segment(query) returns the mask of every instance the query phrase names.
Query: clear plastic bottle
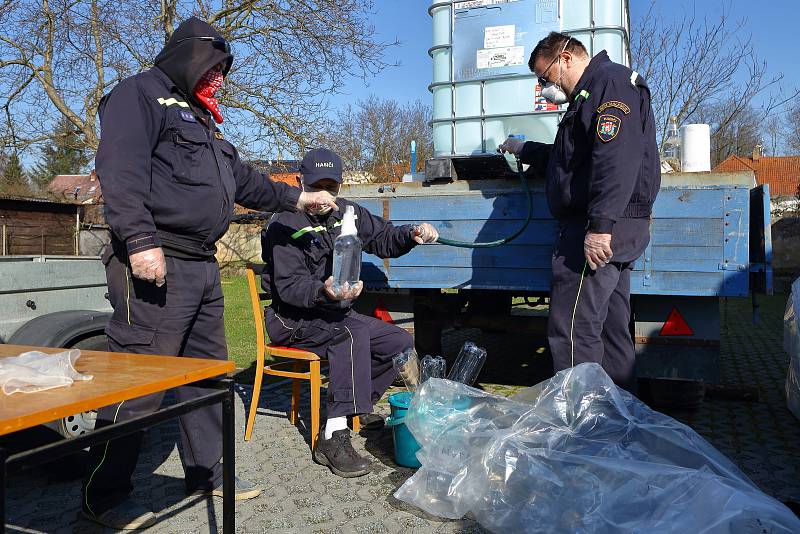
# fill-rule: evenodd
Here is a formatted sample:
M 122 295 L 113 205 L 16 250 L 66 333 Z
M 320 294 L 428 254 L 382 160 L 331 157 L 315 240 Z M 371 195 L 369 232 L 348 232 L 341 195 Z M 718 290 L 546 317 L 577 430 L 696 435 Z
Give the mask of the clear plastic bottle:
M 472 386 L 477 378 L 485 362 L 487 354 L 486 350 L 477 346 L 471 341 L 465 342 L 448 375 L 448 380 L 459 382 Z
M 342 222 L 342 229 L 341 233 L 334 242 L 333 265 L 333 290 L 335 294 L 340 295 L 358 282 L 360 277 L 362 244 L 357 234 L 357 229 L 355 223 L 355 214 L 353 206 L 347 206 Z
M 680 171 L 680 140 L 676 117 L 670 117 L 663 150 L 663 160 L 671 166 L 676 171 Z

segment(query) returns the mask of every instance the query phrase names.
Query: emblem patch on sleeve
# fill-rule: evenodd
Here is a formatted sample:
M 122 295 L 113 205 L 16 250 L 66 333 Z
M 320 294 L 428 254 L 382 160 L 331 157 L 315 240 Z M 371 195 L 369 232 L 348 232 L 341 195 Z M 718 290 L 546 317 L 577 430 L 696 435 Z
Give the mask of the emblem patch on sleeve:
M 605 114 L 598 117 L 597 128 L 597 135 L 600 140 L 604 142 L 608 142 L 614 139 L 618 134 L 621 128 L 621 119 L 615 116 Z

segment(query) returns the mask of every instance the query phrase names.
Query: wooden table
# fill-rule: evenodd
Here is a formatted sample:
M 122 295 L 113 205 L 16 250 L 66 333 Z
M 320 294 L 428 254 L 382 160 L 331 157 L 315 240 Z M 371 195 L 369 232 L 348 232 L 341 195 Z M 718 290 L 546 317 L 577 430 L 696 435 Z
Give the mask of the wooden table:
M 208 380 L 235 370 L 234 363 L 226 360 L 132 354 L 82 350 L 76 365 L 78 371 L 93 375 L 93 380 L 77 382 L 70 386 L 33 393 L 0 394 L 0 436 L 120 402 L 188 384 L 216 389 L 210 393 L 185 402 L 168 406 L 148 415 L 111 425 L 76 438 L 68 439 L 9 456 L 0 448 L 0 458 L 3 462 L 3 468 L 0 472 L 0 525 L 5 525 L 5 489 L 6 475 L 74 453 L 86 447 L 134 433 L 204 406 L 221 403 L 223 410 L 223 532 L 232 534 L 234 530 L 234 405 L 233 379 Z M 54 354 L 66 349 L 47 348 L 0 344 L 0 358 L 16 356 L 31 349 Z

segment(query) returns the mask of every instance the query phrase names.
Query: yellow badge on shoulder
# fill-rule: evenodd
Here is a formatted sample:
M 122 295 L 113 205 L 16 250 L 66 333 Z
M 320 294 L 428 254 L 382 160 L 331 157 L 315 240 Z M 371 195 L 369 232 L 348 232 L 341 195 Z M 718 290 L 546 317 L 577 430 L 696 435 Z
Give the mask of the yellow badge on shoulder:
M 215 138 L 219 140 L 223 140 L 224 139 L 223 134 L 219 131 L 215 131 L 214 134 Z
M 630 113 L 630 109 L 628 105 L 620 101 L 607 101 L 599 106 L 597 110 L 598 113 L 603 113 L 606 109 L 611 108 L 615 108 L 620 110 L 626 115 Z
M 621 119 L 612 115 L 605 114 L 600 116 L 597 123 L 597 135 L 600 140 L 604 142 L 608 142 L 614 139 L 618 134 L 621 128 Z

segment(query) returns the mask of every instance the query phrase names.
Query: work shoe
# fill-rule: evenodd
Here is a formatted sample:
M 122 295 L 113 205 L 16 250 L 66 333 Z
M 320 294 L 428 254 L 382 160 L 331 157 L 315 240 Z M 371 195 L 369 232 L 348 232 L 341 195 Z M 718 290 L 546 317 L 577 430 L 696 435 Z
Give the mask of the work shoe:
M 363 414 L 359 416 L 360 428 L 364 430 L 373 431 L 382 429 L 385 425 L 385 418 L 379 414 L 373 413 Z
M 235 500 L 237 501 L 253 499 L 261 494 L 262 488 L 254 483 L 235 477 Z M 221 482 L 217 487 L 212 490 L 197 490 L 190 495 L 201 495 L 208 496 L 223 497 L 223 483 Z
M 156 515 L 132 499 L 128 498 L 119 505 L 96 516 L 85 510 L 81 510 L 81 515 L 90 520 L 112 529 L 119 530 L 132 530 L 143 529 L 151 526 L 156 523 Z
M 316 446 L 313 452 L 313 459 L 318 463 L 328 467 L 336 475 L 347 478 L 358 477 L 368 474 L 371 470 L 371 462 L 358 454 L 352 446 L 349 429 L 334 431 L 330 439 L 324 439 L 324 431 L 320 433 Z

